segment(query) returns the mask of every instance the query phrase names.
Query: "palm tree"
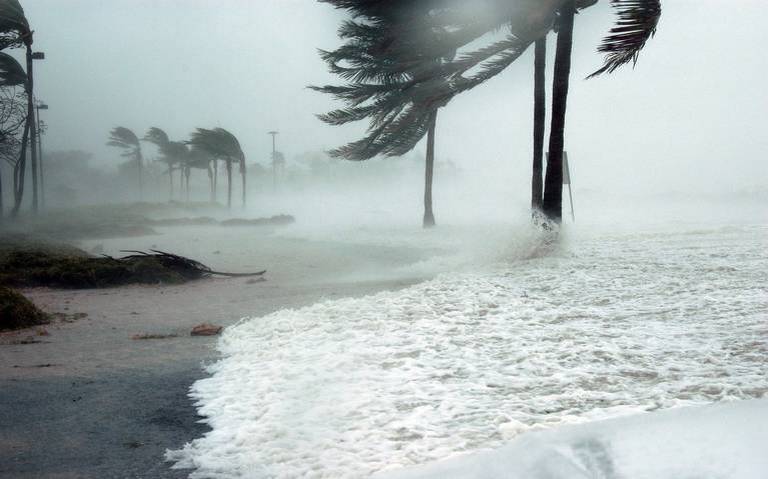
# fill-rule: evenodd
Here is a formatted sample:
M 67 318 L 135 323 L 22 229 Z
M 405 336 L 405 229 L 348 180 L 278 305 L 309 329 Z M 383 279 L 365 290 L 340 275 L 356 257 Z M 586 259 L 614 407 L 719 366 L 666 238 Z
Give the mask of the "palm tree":
M 427 151 L 425 161 L 425 181 L 423 226 L 427 228 L 435 225 L 432 198 L 437 111 L 444 103 L 440 97 L 424 98 L 419 89 L 413 87 L 421 76 L 428 75 L 438 78 L 442 76 L 443 65 L 455 58 L 456 50 L 444 47 L 445 39 L 449 36 L 448 29 L 435 24 L 431 15 L 433 2 L 384 1 L 380 0 L 352 2 L 345 0 L 323 0 L 340 8 L 348 9 L 356 18 L 341 25 L 339 36 L 347 42 L 335 51 L 320 51 L 330 70 L 349 83 L 343 86 L 310 87 L 318 91 L 332 95 L 346 103 L 346 107 L 318 117 L 332 126 L 368 119 L 370 126 L 364 138 L 331 151 L 331 155 L 353 161 L 364 161 L 379 155 L 401 156 L 414 148 L 423 137 L 427 134 Z M 397 44 L 390 41 L 392 32 L 406 33 Z
M 12 212 L 12 216 L 17 216 L 23 194 L 23 180 L 26 163 L 26 142 L 30 140 L 33 192 L 33 211 L 37 213 L 38 207 L 37 143 L 34 104 L 33 59 L 32 53 L 33 35 L 23 9 L 17 0 L 1 0 L 0 5 L 0 50 L 10 47 L 24 46 L 26 50 L 26 75 L 25 90 L 27 97 L 27 118 L 23 137 L 24 143 L 21 150 L 19 164 L 19 173 L 17 177 L 20 181 L 15 192 L 15 203 Z
M 139 191 L 140 199 L 143 199 L 143 158 L 139 138 L 130 129 L 123 127 L 116 127 L 111 131 L 107 145 L 117 147 L 124 150 L 122 154 L 123 157 L 132 157 L 136 162 L 137 166 Z
M 170 199 L 172 202 L 174 195 L 174 191 L 173 172 L 179 161 L 176 157 L 170 154 L 169 148 L 170 140 L 167 134 L 162 129 L 155 127 L 151 127 L 142 139 L 155 145 L 158 149 L 161 155 L 160 160 L 165 163 L 168 169 L 170 192 Z
M 192 134 L 188 143 L 195 149 L 204 152 L 215 159 L 224 161 L 226 167 L 228 184 L 227 205 L 231 209 L 232 197 L 232 169 L 234 163 L 240 163 L 240 172 L 242 176 L 242 205 L 246 206 L 246 175 L 245 156 L 237 139 L 233 134 L 222 128 L 208 129 L 198 128 Z
M 4 52 L 0 52 L 0 87 L 4 92 L 2 103 L 2 130 L 0 134 L 0 142 L 4 159 L 13 164 L 14 206 L 12 213 L 14 217 L 18 212 L 23 194 L 26 153 L 26 141 L 21 142 L 21 155 L 17 157 L 16 149 L 18 145 L 17 132 L 24 125 L 24 134 L 28 135 L 28 124 L 26 111 L 22 113 L 22 108 L 13 89 L 18 86 L 26 85 L 27 77 L 21 65 L 12 57 Z M 2 181 L 0 177 L 0 217 L 2 217 L 3 210 L 2 197 Z

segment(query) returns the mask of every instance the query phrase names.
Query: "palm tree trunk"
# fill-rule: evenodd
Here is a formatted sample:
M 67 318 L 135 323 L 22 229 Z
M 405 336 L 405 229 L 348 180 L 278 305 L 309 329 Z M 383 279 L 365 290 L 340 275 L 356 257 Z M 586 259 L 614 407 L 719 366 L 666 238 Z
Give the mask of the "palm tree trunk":
M 23 197 L 25 178 L 27 146 L 30 128 L 29 121 L 29 117 L 27 117 L 22 137 L 20 155 L 19 159 L 14 167 L 14 205 L 11 211 L 11 217 L 15 219 L 18 215 Z
M 210 202 L 213 203 L 215 202 L 214 179 L 212 168 L 210 162 L 209 162 L 207 166 L 207 170 L 208 174 L 210 190 Z
M 32 202 L 32 210 L 35 215 L 38 211 L 38 184 L 37 151 L 37 144 L 33 87 L 33 69 L 32 48 L 29 42 L 26 46 L 26 55 L 27 77 L 26 87 L 27 101 L 28 119 L 30 131 L 29 136 L 31 151 L 31 167 L 33 195 Z
M 423 228 L 429 228 L 435 226 L 435 221 L 432 204 L 432 190 L 434 163 L 434 150 L 437 110 L 434 110 L 431 114 L 428 133 L 425 174 L 424 207 Z
M 169 169 L 170 189 L 170 199 L 171 203 L 173 201 L 174 193 L 174 186 L 173 175 L 172 166 L 169 162 Z
M 139 195 L 139 200 L 143 202 L 143 157 L 140 148 L 141 147 L 137 147 L 136 153 L 136 157 L 138 173 Z
M 543 211 L 548 219 L 560 223 L 562 219 L 563 159 L 565 123 L 569 85 L 575 7 L 575 0 L 568 0 L 560 10 L 559 29 L 557 41 L 553 89 L 552 119 L 550 132 L 549 153 L 546 171 L 545 186 L 543 201 Z
M 2 175 L 2 165 L 0 165 L 0 223 L 2 223 L 2 220 L 4 216 L 3 194 Z
M 187 167 L 188 168 L 185 168 L 186 191 L 186 200 L 187 204 L 189 202 L 190 194 L 190 185 L 189 180 L 190 178 L 191 168 Z
M 228 183 L 227 184 L 228 188 L 227 195 L 227 207 L 231 209 L 232 191 L 232 160 L 227 158 L 226 163 L 227 175 L 227 179 Z
M 547 43 L 546 35 L 536 41 L 535 46 L 535 62 L 534 109 L 533 154 L 531 192 L 531 208 L 534 213 L 542 210 L 543 192 L 543 157 L 546 115 L 546 88 L 545 84 L 546 56 L 546 47 Z
M 213 186 L 212 201 L 214 204 L 217 200 L 218 175 L 218 160 L 214 158 L 213 163 Z

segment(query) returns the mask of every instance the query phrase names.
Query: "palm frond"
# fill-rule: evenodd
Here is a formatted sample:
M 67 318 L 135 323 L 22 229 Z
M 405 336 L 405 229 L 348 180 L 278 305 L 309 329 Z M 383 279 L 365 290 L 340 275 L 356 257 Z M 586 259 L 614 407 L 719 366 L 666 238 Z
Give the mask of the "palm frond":
M 21 44 L 31 45 L 32 41 L 32 34 L 29 24 L 22 7 L 18 0 L 0 0 L 0 49 Z
M 5 53 L 0 52 L 0 86 L 5 87 L 24 85 L 28 79 L 26 73 L 20 64 L 11 56 Z
M 169 144 L 170 140 L 166 132 L 159 128 L 155 127 L 151 127 L 144 136 L 143 140 L 154 144 L 161 149 Z
M 123 127 L 116 127 L 111 130 L 109 140 L 107 145 L 119 147 L 127 149 L 133 149 L 140 148 L 139 139 L 130 129 Z
M 644 48 L 648 40 L 655 35 L 662 10 L 660 0 L 611 0 L 611 4 L 617 11 L 618 19 L 615 25 L 599 47 L 598 51 L 607 55 L 603 66 L 587 78 L 592 78 L 605 73 L 611 73 L 626 64 L 631 62 L 634 66 L 638 59 L 640 51 Z

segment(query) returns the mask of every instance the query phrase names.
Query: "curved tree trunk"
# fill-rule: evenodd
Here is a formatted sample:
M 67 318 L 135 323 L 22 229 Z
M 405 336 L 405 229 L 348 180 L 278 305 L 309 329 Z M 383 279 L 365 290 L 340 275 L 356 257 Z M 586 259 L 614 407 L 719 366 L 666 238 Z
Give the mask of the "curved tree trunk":
M 172 166 L 169 162 L 169 169 L 170 189 L 170 200 L 172 203 L 174 196 L 174 190 L 173 171 Z
M 33 87 L 33 64 L 31 43 L 27 43 L 26 48 L 27 81 L 26 84 L 27 104 L 29 128 L 29 137 L 31 152 L 32 195 L 32 211 L 36 214 L 39 208 L 38 191 L 37 142 Z
M 433 212 L 432 199 L 432 191 L 434 164 L 434 151 L 437 110 L 435 110 L 431 113 L 427 141 L 427 147 L 425 173 L 424 208 L 423 227 L 428 228 L 435 226 L 435 220 Z
M 543 195 L 543 158 L 546 116 L 546 88 L 545 84 L 546 78 L 545 72 L 546 68 L 546 35 L 536 41 L 535 46 L 534 101 L 533 157 L 531 191 L 531 207 L 534 214 L 542 209 Z
M 550 220 L 560 223 L 562 218 L 563 157 L 565 122 L 571 63 L 571 57 L 575 8 L 575 0 L 568 0 L 560 10 L 559 29 L 557 41 L 553 89 L 552 120 L 550 132 L 549 153 L 546 171 L 545 186 L 543 201 L 543 211 Z
M 231 158 L 226 160 L 227 180 L 227 185 L 228 189 L 227 194 L 227 207 L 231 209 L 232 191 L 232 162 Z

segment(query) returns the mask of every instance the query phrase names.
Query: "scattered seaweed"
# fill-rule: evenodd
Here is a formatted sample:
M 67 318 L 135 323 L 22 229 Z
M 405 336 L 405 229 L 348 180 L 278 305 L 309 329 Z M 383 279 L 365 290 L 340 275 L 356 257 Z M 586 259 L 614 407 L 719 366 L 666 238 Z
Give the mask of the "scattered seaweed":
M 133 254 L 120 258 L 103 255 L 98 257 L 88 255 L 84 251 L 68 247 L 58 250 L 50 246 L 44 248 L 36 247 L 27 248 L 20 245 L 0 252 L 0 285 L 19 287 L 29 287 L 44 286 L 76 289 L 109 287 L 130 284 L 178 284 L 215 275 L 239 277 L 248 276 L 262 276 L 266 271 L 251 273 L 230 273 L 218 272 L 197 261 L 170 253 L 154 250 L 150 252 L 136 251 L 124 251 Z

